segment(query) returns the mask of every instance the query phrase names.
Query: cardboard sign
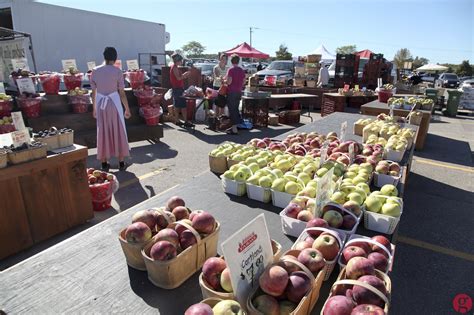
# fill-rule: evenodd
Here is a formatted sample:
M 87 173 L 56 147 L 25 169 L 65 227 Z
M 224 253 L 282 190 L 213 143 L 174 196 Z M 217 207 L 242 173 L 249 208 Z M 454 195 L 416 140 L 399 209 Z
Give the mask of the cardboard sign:
M 10 147 L 13 143 L 12 137 L 11 133 L 6 133 L 4 134 L 0 134 L 0 146 L 1 148 L 6 147 Z
M 0 93 L 5 93 L 5 89 L 4 84 L 3 82 L 0 82 Z
M 28 143 L 28 145 L 31 141 L 28 130 L 25 129 L 20 131 L 15 131 L 11 133 L 11 135 L 14 147 L 18 147 L 25 143 Z
M 137 70 L 139 69 L 138 60 L 134 59 L 135 60 L 127 60 L 126 62 L 128 70 Z
M 315 217 L 321 217 L 323 207 L 328 203 L 333 192 L 333 184 L 332 179 L 334 172 L 334 168 L 332 168 L 318 181 L 316 199 L 316 204 Z
M 321 166 L 327 159 L 327 155 L 329 143 L 328 141 L 325 141 L 321 149 L 320 164 Z
M 66 60 L 62 60 L 62 64 L 63 70 L 67 71 L 68 70 L 71 68 L 78 69 L 77 67 L 76 60 L 74 59 L 68 59 Z
M 17 111 L 18 112 L 12 112 L 11 115 L 15 128 L 17 131 L 21 131 L 26 129 L 24 122 L 23 117 L 21 112 Z
M 346 121 L 341 124 L 340 135 L 340 141 L 343 142 L 345 141 L 346 134 L 347 128 L 347 121 Z
M 116 67 L 122 70 L 122 61 L 120 60 L 116 60 L 115 64 L 113 65 Z
M 393 118 L 394 114 L 394 105 L 390 105 L 390 109 L 389 116 Z
M 355 144 L 353 143 L 352 142 L 349 146 L 349 153 L 350 163 L 352 164 L 353 161 L 355 157 Z
M 25 92 L 30 93 L 36 93 L 36 89 L 34 84 L 32 78 L 28 77 L 26 78 L 20 78 L 16 79 L 16 81 L 20 95 L 21 94 Z
M 23 57 L 24 58 L 19 58 L 11 59 L 11 63 L 12 63 L 13 70 L 23 69 L 24 70 L 28 70 L 29 72 L 29 68 L 27 59 Z
M 222 243 L 221 247 L 230 272 L 233 292 L 237 299 L 242 305 L 246 305 L 247 298 L 252 291 L 259 286 L 258 279 L 266 267 L 273 262 L 273 253 L 269 234 L 264 215 L 260 215 L 243 227 Z
M 93 70 L 94 67 L 95 69 L 96 65 L 95 61 L 89 61 L 91 62 L 87 62 L 88 71 L 89 70 Z

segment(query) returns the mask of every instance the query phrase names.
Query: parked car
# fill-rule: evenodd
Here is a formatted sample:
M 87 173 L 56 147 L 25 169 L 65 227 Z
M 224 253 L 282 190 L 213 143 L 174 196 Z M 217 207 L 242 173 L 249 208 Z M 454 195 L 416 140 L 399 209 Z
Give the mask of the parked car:
M 436 83 L 435 82 L 438 77 L 438 75 L 436 74 L 428 73 L 422 74 L 420 73 L 422 82 L 423 81 L 424 82 Z
M 201 70 L 201 74 L 207 76 L 212 76 L 213 69 L 216 64 L 212 63 L 197 63 L 193 65 L 195 66 L 194 67 L 198 68 Z
M 294 61 L 290 60 L 277 60 L 270 63 L 265 69 L 260 71 L 256 73 L 258 76 L 259 84 L 262 85 L 266 76 L 276 76 L 278 82 L 282 82 L 286 85 L 293 85 L 294 73 Z
M 245 72 L 249 74 L 253 74 L 257 72 L 257 65 L 259 64 L 251 63 L 245 63 L 247 64 L 243 64 L 243 68 L 245 71 Z
M 461 91 L 465 90 L 463 89 L 474 88 L 474 79 L 467 79 L 469 80 L 465 80 L 460 84 L 459 89 Z
M 460 81 L 457 75 L 453 73 L 444 73 L 439 76 L 439 78 L 435 81 L 435 85 L 440 87 L 447 88 L 457 88 L 459 85 Z

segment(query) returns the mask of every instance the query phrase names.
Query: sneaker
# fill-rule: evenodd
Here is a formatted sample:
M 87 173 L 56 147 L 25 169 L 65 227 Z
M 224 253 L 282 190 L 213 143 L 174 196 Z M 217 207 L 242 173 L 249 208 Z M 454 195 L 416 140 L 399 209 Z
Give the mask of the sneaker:
M 124 162 L 119 162 L 119 171 L 125 171 L 127 167 L 127 164 Z
M 184 123 L 184 127 L 194 127 L 194 124 L 191 123 L 187 121 Z
M 101 170 L 105 172 L 109 172 L 110 168 L 110 164 L 106 162 L 107 163 L 102 163 L 101 166 Z

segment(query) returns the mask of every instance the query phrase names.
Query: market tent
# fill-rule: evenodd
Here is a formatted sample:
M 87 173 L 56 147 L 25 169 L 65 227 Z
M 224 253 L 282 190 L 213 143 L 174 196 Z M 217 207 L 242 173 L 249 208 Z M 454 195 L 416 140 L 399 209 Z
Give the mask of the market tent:
M 449 68 L 448 67 L 440 65 L 434 64 L 427 64 L 423 66 L 416 69 L 416 71 L 445 71 Z
M 259 51 L 257 49 L 253 48 L 248 44 L 245 42 L 233 48 L 224 52 L 224 53 L 228 55 L 235 54 L 239 55 L 240 57 L 247 58 L 256 58 L 265 59 L 269 58 L 269 55 Z
M 367 49 L 360 51 L 354 54 L 358 55 L 361 58 L 365 59 L 369 59 L 371 55 L 372 53 L 373 55 L 373 52 Z
M 328 51 L 324 46 L 325 45 L 320 45 L 320 46 L 310 53 L 308 54 L 317 54 L 321 55 L 321 59 L 324 61 L 331 61 L 336 59 L 336 56 Z

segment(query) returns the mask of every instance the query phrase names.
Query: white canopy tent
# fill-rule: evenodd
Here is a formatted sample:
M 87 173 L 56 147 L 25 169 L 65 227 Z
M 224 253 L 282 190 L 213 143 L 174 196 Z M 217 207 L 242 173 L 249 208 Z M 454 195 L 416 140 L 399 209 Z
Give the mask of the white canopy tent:
M 440 65 L 434 64 L 427 64 L 425 65 L 420 67 L 415 70 L 418 71 L 445 71 L 449 68 L 448 67 Z
M 328 51 L 325 47 L 325 46 L 321 44 L 320 46 L 313 51 L 308 54 L 320 54 L 321 56 L 321 60 L 327 63 L 332 63 L 336 58 L 336 56 Z

